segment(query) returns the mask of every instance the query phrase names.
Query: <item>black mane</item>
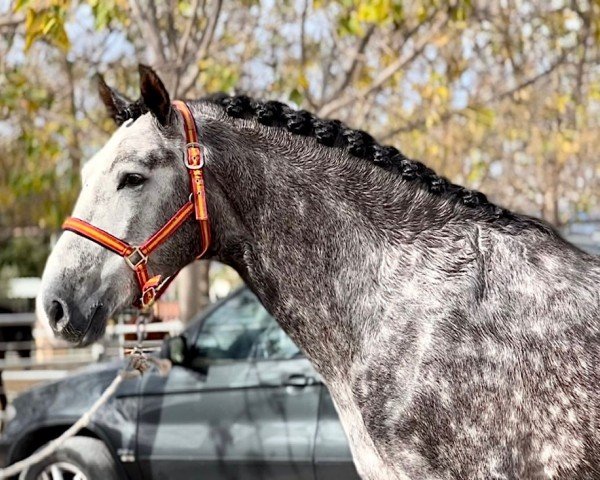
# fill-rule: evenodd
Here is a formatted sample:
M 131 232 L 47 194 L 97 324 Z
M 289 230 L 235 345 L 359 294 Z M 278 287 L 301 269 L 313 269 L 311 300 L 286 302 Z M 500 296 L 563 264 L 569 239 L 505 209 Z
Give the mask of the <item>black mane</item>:
M 427 191 L 444 199 L 450 200 L 469 208 L 477 216 L 505 224 L 516 224 L 522 226 L 531 226 L 556 235 L 554 228 L 545 222 L 536 218 L 512 212 L 489 201 L 485 194 L 453 183 L 445 177 L 437 175 L 433 170 L 419 161 L 408 158 L 394 146 L 380 144 L 369 134 L 361 130 L 351 129 L 339 120 L 322 119 L 305 110 L 297 110 L 281 102 L 275 101 L 262 101 L 243 95 L 230 96 L 224 93 L 216 93 L 197 99 L 222 107 L 227 115 L 233 118 L 252 119 L 266 126 L 283 128 L 294 134 L 315 138 L 317 142 L 325 146 L 345 149 L 355 157 L 368 160 L 385 169 L 396 174 L 404 180 L 414 182 Z M 125 113 L 126 119 L 136 119 L 149 110 L 141 99 L 131 104 Z
M 404 180 L 417 182 L 431 193 L 454 200 L 468 207 L 477 209 L 491 219 L 506 219 L 514 216 L 511 212 L 490 202 L 484 194 L 453 183 L 444 177 L 438 176 L 434 171 L 418 161 L 409 159 L 395 147 L 379 145 L 371 135 L 363 131 L 352 129 L 337 120 L 322 119 L 305 110 L 296 110 L 283 103 L 275 101 L 261 101 L 242 95 L 234 96 L 218 93 L 203 98 L 203 100 L 222 106 L 228 115 L 235 118 L 254 119 L 263 125 L 283 128 L 292 133 L 315 138 L 317 142 L 325 146 L 343 148 L 356 157 L 369 160 L 382 168 L 396 173 Z

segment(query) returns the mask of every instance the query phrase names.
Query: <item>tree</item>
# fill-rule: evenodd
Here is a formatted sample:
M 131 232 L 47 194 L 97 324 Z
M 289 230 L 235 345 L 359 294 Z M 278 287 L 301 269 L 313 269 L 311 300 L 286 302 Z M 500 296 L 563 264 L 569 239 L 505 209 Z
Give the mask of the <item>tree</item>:
M 10 11 L 0 12 L 0 129 L 2 133 L 0 163 L 0 226 L 9 238 L 17 227 L 37 226 L 43 233 L 57 229 L 77 193 L 80 162 L 104 142 L 112 128 L 101 112 L 89 78 L 94 71 L 106 71 L 111 81 L 134 96 L 134 66 L 140 60 L 159 70 L 175 96 L 191 98 L 219 90 L 238 90 L 254 96 L 280 99 L 364 129 L 426 163 L 453 180 L 487 192 L 491 198 L 510 208 L 542 216 L 558 226 L 576 218 L 580 212 L 598 213 L 598 172 L 600 87 L 600 2 L 596 0 L 521 1 L 441 0 L 301 0 L 293 2 L 198 0 L 43 0 L 17 0 Z

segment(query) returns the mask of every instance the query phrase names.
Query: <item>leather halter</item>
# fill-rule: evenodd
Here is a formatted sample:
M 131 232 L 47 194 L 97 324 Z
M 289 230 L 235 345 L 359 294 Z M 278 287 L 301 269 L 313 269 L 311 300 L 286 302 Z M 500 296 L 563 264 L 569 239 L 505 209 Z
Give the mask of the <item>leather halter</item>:
M 207 251 L 211 241 L 210 228 L 206 200 L 203 168 L 204 164 L 203 151 L 199 143 L 195 121 L 188 107 L 184 102 L 176 100 L 173 104 L 174 108 L 179 111 L 183 119 L 186 141 L 184 157 L 184 162 L 190 176 L 191 188 L 190 199 L 163 226 L 141 245 L 134 246 L 95 226 L 83 220 L 73 217 L 67 218 L 63 224 L 62 228 L 80 235 L 123 257 L 126 263 L 135 273 L 141 292 L 141 297 L 135 305 L 142 308 L 146 308 L 153 304 L 160 296 L 179 272 L 162 280 L 160 275 L 150 277 L 147 266 L 149 255 L 178 230 L 193 213 L 199 224 L 201 237 L 201 251 L 197 258 L 202 257 Z

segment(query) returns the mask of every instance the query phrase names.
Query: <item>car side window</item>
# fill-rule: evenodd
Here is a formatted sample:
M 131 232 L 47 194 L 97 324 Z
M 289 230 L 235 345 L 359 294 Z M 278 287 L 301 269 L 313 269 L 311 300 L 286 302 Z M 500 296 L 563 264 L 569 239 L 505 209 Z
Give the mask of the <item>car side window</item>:
M 257 339 L 254 351 L 254 358 L 257 360 L 287 360 L 304 356 L 301 351 L 288 335 L 284 332 L 276 321 L 272 318 L 272 323 L 262 332 Z
M 205 320 L 202 325 L 194 345 L 196 351 L 194 356 L 210 363 L 220 360 L 244 360 L 248 359 L 259 336 L 275 321 L 265 309 L 253 293 L 247 290 L 243 290 L 210 314 Z

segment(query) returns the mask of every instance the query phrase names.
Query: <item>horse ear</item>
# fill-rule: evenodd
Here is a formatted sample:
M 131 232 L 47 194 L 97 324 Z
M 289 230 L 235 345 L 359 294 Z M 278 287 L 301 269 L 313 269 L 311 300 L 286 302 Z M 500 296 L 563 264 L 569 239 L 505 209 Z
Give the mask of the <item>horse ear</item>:
M 163 83 L 153 69 L 148 66 L 140 64 L 139 66 L 141 98 L 148 109 L 156 118 L 162 126 L 166 126 L 168 122 L 171 109 L 171 103 L 169 95 Z
M 129 117 L 127 111 L 132 102 L 128 98 L 109 87 L 101 74 L 97 73 L 95 77 L 98 87 L 99 94 L 102 101 L 106 107 L 110 116 L 114 120 L 117 125 L 120 125 L 126 121 Z

